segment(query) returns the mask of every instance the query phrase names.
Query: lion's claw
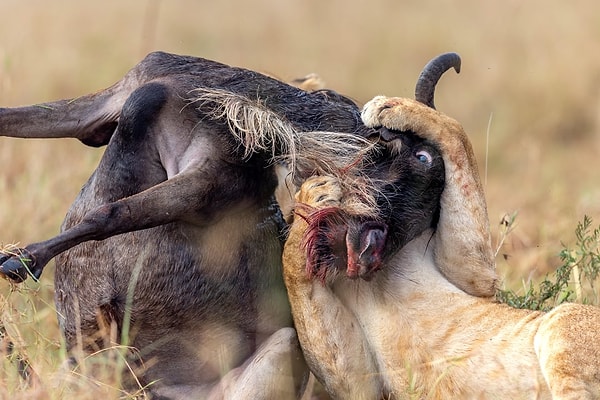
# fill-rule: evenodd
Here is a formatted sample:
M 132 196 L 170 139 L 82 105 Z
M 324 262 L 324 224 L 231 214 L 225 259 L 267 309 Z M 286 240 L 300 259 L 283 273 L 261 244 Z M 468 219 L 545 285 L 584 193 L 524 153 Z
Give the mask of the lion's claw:
M 342 190 L 337 178 L 330 176 L 314 176 L 305 181 L 297 195 L 297 201 L 316 208 L 331 207 L 339 206 L 342 198 Z

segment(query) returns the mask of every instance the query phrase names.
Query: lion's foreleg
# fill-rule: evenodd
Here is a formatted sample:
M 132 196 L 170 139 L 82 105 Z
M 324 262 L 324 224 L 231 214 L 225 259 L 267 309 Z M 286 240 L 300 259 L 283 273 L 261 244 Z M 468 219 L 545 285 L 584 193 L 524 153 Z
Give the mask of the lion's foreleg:
M 302 349 L 309 367 L 332 397 L 342 399 L 376 399 L 381 397 L 382 384 L 359 323 L 351 312 L 343 305 L 330 288 L 318 280 L 311 280 L 306 273 L 306 255 L 301 244 L 308 224 L 303 219 L 297 217 L 291 227 L 283 253 L 284 276 L 295 324 Z M 303 185 L 297 198 L 299 202 L 315 207 L 331 204 L 331 195 L 336 193 L 336 188 L 330 185 L 336 181 L 326 177 L 317 177 L 309 180 Z
M 486 202 L 479 176 L 477 164 L 471 143 L 462 126 L 455 120 L 417 101 L 405 98 L 377 96 L 363 107 L 362 118 L 365 125 L 375 128 L 383 127 L 402 132 L 412 131 L 419 137 L 433 141 L 442 153 L 446 174 L 445 186 L 441 199 L 440 219 L 437 225 L 436 241 L 434 251 L 437 265 L 445 276 L 455 285 L 472 295 L 480 297 L 491 297 L 495 294 L 498 277 L 495 271 L 495 265 L 490 236 Z

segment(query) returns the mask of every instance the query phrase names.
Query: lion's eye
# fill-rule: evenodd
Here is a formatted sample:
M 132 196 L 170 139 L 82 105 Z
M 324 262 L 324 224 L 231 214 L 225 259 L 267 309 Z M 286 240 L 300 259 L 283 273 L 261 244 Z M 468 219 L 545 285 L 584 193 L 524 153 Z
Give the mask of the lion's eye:
M 425 164 L 431 164 L 433 160 L 433 159 L 430 153 L 424 150 L 420 150 L 415 153 L 415 155 L 418 161 Z

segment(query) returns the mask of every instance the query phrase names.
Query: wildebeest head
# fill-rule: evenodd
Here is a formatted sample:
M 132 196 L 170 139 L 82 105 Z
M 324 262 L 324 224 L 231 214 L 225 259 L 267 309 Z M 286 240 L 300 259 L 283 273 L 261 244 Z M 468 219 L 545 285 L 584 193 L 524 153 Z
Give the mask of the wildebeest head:
M 495 270 L 494 256 L 491 245 L 486 203 L 472 146 L 462 126 L 455 120 L 435 110 L 433 98 L 435 84 L 443 72 L 452 67 L 458 70 L 461 61 L 456 54 L 449 53 L 433 60 L 426 67 L 419 80 L 415 100 L 377 96 L 364 106 L 361 119 L 369 127 L 378 129 L 379 137 L 378 147 L 383 146 L 383 158 L 373 157 L 374 162 L 364 169 L 367 192 L 371 191 L 374 197 L 366 213 L 356 212 L 343 201 L 340 208 L 351 211 L 342 220 L 328 217 L 342 212 L 321 212 L 307 218 L 311 227 L 306 240 L 310 273 L 325 277 L 329 271 L 339 270 L 345 260 L 347 274 L 351 277 L 363 276 L 367 278 L 392 254 L 398 251 L 406 243 L 430 227 L 435 228 L 431 244 L 436 265 L 449 282 L 473 296 L 489 297 L 494 296 L 498 279 Z M 411 163 L 412 157 L 420 156 L 420 144 L 431 148 L 432 166 L 423 173 Z M 339 240 L 333 240 L 328 231 L 346 233 L 345 248 L 340 250 Z M 389 164 L 395 162 L 398 169 L 409 168 L 397 176 L 389 173 Z M 382 171 L 391 174 L 378 180 Z M 349 198 L 362 198 L 350 192 Z M 390 151 L 395 146 L 401 147 L 395 153 Z M 399 199 L 394 202 L 385 201 L 391 198 Z M 417 135 L 416 142 L 409 142 Z
M 348 277 L 370 279 L 375 271 L 379 269 L 387 257 L 427 229 L 435 227 L 439 218 L 440 197 L 444 187 L 444 165 L 441 155 L 435 145 L 408 132 L 388 132 L 381 132 L 388 137 L 373 148 L 368 161 L 362 165 L 362 174 L 350 184 L 342 182 L 345 203 L 340 206 L 321 209 L 314 212 L 300 208 L 297 212 L 305 217 L 309 224 L 306 239 L 308 274 L 324 280 L 329 273 L 345 271 Z M 347 177 L 341 176 L 342 181 Z
M 436 227 L 439 217 L 440 198 L 444 187 L 445 176 L 444 163 L 440 153 L 435 144 L 408 131 L 394 131 L 382 126 L 378 131 L 378 142 L 362 162 L 358 179 L 353 179 L 352 183 L 344 185 L 347 199 L 355 199 L 355 204 L 346 204 L 342 207 L 333 207 L 320 210 L 306 216 L 309 224 L 306 239 L 309 274 L 325 279 L 328 272 L 345 271 L 348 277 L 370 279 L 374 271 L 380 268 L 386 257 L 428 229 Z M 447 53 L 436 58 L 426 65 L 418 80 L 415 99 L 434 109 L 434 87 L 443 73 L 453 67 L 458 73 L 460 69 L 460 57 L 455 53 Z M 355 212 L 349 211 L 356 208 L 356 203 L 365 206 Z

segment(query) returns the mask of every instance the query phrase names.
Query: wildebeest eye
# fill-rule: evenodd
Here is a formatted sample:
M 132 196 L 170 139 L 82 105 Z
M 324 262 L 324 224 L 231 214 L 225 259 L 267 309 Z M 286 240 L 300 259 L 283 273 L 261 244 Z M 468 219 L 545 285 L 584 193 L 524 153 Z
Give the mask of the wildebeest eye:
M 432 156 L 429 152 L 424 150 L 420 150 L 415 153 L 415 156 L 419 162 L 426 164 L 431 164 L 433 160 Z

